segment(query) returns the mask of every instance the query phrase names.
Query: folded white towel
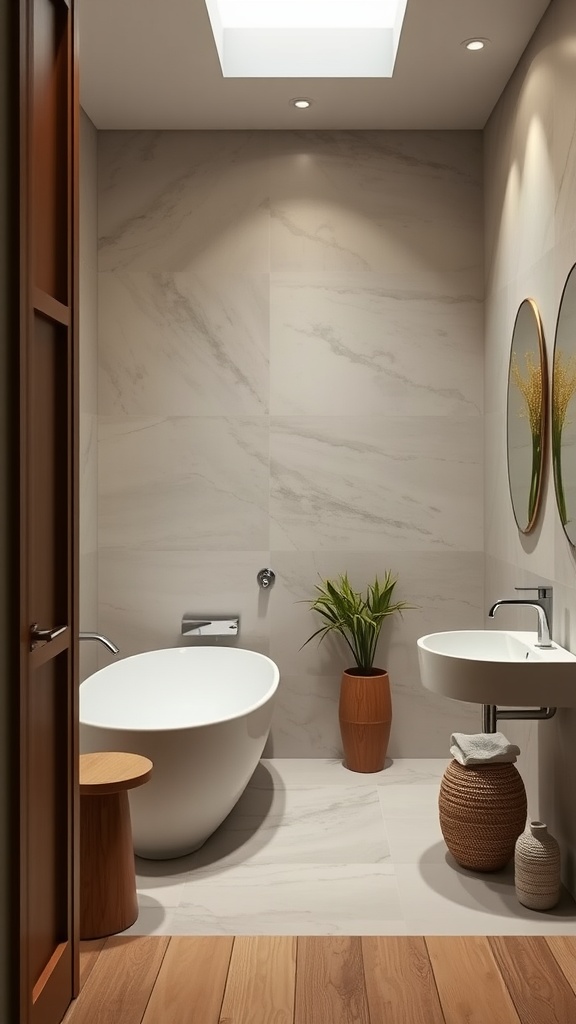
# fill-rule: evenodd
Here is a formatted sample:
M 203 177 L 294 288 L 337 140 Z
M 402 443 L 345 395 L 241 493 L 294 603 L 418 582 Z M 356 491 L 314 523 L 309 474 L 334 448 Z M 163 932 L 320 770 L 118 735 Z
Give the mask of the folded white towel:
M 456 733 L 452 734 L 450 752 L 457 761 L 464 766 L 469 765 L 495 763 L 511 763 L 515 762 L 520 751 L 518 746 L 509 742 L 501 732 L 491 733 L 469 734 Z

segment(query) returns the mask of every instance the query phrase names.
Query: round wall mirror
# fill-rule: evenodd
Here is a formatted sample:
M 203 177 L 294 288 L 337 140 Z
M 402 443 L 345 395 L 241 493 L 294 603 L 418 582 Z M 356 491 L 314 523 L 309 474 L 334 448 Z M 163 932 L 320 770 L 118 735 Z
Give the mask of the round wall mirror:
M 576 546 L 576 404 L 574 397 L 576 390 L 576 265 L 569 274 L 564 287 L 557 320 L 554 353 L 552 403 L 552 456 L 557 506 L 564 530 L 571 544 Z
M 528 533 L 535 524 L 541 496 L 545 443 L 547 377 L 543 330 L 538 308 L 532 299 L 526 299 L 520 304 L 516 317 L 512 337 L 508 381 L 507 422 L 507 449 L 509 486 L 512 505 L 517 525 L 521 533 Z

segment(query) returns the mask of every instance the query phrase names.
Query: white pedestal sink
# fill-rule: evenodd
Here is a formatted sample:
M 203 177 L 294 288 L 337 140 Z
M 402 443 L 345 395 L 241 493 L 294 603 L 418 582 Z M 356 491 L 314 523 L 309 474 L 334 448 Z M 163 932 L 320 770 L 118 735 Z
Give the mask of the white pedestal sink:
M 502 707 L 576 707 L 576 655 L 554 643 L 551 648 L 539 648 L 536 644 L 537 632 L 490 630 L 463 630 L 429 634 L 417 640 L 420 673 L 422 684 L 428 690 L 456 700 Z

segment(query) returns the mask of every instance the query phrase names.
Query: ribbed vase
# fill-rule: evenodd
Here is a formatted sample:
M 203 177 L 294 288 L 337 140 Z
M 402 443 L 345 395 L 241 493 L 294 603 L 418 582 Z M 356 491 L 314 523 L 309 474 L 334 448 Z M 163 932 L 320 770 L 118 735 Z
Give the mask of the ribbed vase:
M 531 909 L 540 910 L 550 909 L 556 905 L 560 896 L 560 851 L 557 841 L 548 832 L 547 826 L 538 820 L 530 823 L 526 829 L 517 840 L 515 850 L 515 886 L 517 898 L 521 904 Z
M 525 827 L 527 811 L 527 800 L 523 780 L 513 763 L 495 763 L 471 766 L 463 766 L 454 759 L 447 767 L 441 782 L 439 798 L 439 811 L 440 825 L 447 847 L 460 865 L 471 870 L 486 872 L 498 870 L 506 865 L 512 858 L 517 838 Z

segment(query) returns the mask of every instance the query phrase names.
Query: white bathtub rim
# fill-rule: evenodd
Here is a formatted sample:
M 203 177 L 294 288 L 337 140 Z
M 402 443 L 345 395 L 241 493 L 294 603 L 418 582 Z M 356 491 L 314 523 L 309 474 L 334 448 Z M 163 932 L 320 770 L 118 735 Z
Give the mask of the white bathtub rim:
M 229 649 L 245 652 L 256 659 L 267 662 L 273 670 L 270 686 L 263 697 L 232 715 L 222 717 L 209 722 L 190 723 L 174 725 L 147 725 L 143 726 L 133 725 L 113 725 L 101 720 L 89 720 L 81 715 L 79 720 L 80 724 L 90 728 L 103 729 L 114 732 L 135 733 L 181 733 L 199 729 L 206 729 L 244 718 L 255 712 L 270 702 L 274 697 L 279 686 L 280 676 L 279 668 L 273 660 L 266 655 L 246 648 L 221 648 L 214 645 L 206 645 L 196 649 L 203 650 L 219 650 Z M 162 648 L 130 656 L 120 661 L 133 661 L 146 658 L 149 654 L 171 653 L 175 651 L 195 650 L 190 646 L 177 648 Z M 89 676 L 80 684 L 80 688 L 110 668 L 117 666 L 119 662 L 112 662 Z

